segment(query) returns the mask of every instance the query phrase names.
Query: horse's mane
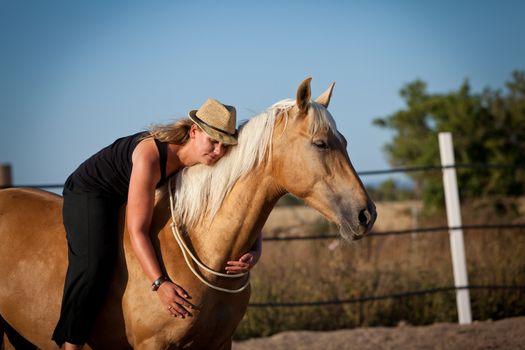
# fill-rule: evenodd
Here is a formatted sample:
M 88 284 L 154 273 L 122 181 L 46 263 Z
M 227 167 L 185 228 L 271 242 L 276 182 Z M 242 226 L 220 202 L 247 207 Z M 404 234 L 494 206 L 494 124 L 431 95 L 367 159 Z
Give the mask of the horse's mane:
M 238 144 L 230 149 L 226 155 L 213 166 L 197 165 L 183 169 L 171 181 L 174 199 L 176 216 L 185 227 L 192 227 L 206 216 L 211 221 L 217 212 L 226 196 L 238 180 L 247 174 L 266 159 L 267 155 L 271 156 L 271 143 L 276 117 L 284 110 L 287 124 L 288 118 L 288 113 L 295 105 L 295 101 L 287 99 L 276 103 L 265 111 L 253 117 L 239 127 Z M 310 130 L 313 134 L 320 128 L 325 128 L 333 130 L 335 135 L 339 137 L 334 120 L 326 108 L 315 102 L 310 102 L 308 117 L 311 121 Z

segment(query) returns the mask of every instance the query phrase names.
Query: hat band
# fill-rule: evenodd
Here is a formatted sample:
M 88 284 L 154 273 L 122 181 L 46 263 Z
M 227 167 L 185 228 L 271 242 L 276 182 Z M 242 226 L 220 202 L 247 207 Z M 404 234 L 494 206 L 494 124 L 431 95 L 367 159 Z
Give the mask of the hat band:
M 204 121 L 197 116 L 195 112 L 195 114 L 191 116 L 196 119 L 196 121 L 201 123 L 215 130 L 216 131 L 232 136 L 235 136 L 236 132 L 232 133 L 226 131 L 209 124 Z

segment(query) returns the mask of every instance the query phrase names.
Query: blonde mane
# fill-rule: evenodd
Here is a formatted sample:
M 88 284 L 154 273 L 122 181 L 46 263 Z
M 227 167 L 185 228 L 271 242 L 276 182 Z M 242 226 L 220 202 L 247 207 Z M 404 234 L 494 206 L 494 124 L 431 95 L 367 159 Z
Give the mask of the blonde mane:
M 175 210 L 179 223 L 187 227 L 192 227 L 206 216 L 210 223 L 217 212 L 226 196 L 237 181 L 263 162 L 271 153 L 271 142 L 276 118 L 283 110 L 287 124 L 289 111 L 296 105 L 294 100 L 286 99 L 276 103 L 265 111 L 253 117 L 239 128 L 238 144 L 230 149 L 228 153 L 214 166 L 198 165 L 186 168 L 179 172 L 172 181 Z M 322 106 L 315 102 L 311 102 L 309 111 L 310 127 L 312 134 L 321 127 L 333 130 L 335 135 L 339 137 L 334 120 L 328 111 Z M 285 125 L 283 132 L 287 129 Z

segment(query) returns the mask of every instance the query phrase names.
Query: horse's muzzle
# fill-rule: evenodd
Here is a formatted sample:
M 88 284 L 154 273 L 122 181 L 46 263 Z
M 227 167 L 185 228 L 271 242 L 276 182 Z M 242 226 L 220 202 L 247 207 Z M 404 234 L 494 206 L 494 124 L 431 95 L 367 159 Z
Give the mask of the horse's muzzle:
M 375 205 L 373 202 L 369 202 L 366 207 L 359 210 L 358 217 L 358 222 L 359 224 L 357 228 L 352 231 L 354 231 L 352 237 L 353 240 L 358 240 L 362 238 L 371 231 L 377 217 L 377 214 Z

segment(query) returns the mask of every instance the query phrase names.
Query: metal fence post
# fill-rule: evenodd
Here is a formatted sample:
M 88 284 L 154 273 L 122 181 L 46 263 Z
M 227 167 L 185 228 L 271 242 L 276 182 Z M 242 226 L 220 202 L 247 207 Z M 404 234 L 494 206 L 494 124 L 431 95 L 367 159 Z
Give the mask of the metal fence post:
M 439 135 L 439 144 L 442 166 L 448 168 L 443 168 L 443 180 L 445 196 L 448 225 L 450 228 L 449 232 L 452 260 L 454 279 L 456 288 L 464 288 L 456 290 L 456 295 L 459 323 L 462 324 L 470 324 L 472 320 L 469 290 L 463 287 L 468 287 L 468 283 L 465 254 L 463 235 L 463 230 L 457 228 L 462 226 L 461 218 L 459 197 L 457 184 L 456 171 L 454 167 L 455 162 L 453 150 L 452 135 L 448 132 L 441 132 Z

